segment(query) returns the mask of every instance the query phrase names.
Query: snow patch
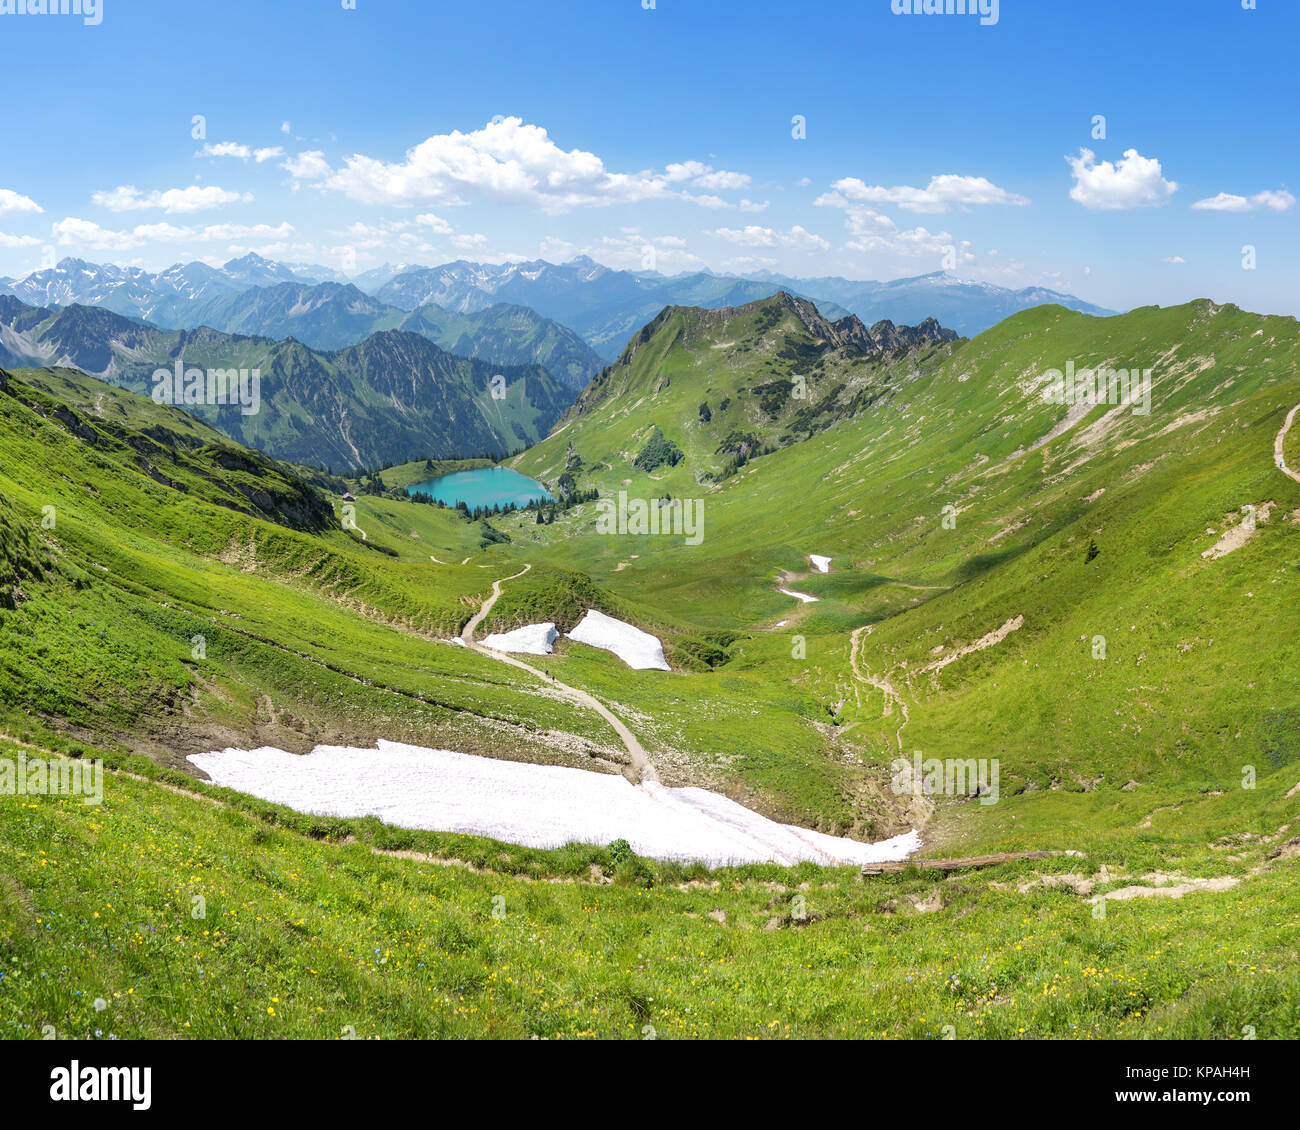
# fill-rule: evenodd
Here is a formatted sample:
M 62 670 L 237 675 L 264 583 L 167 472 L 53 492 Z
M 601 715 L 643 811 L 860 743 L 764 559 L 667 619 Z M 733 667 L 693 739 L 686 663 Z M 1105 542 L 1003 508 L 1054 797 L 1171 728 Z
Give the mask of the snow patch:
M 567 635 L 570 639 L 612 652 L 633 669 L 671 670 L 664 657 L 662 643 L 658 638 L 631 625 L 594 610 L 588 610 L 582 621 Z
M 539 848 L 555 848 L 569 842 L 605 844 L 625 838 L 637 853 L 651 858 L 706 862 L 714 867 L 749 862 L 855 864 L 904 859 L 922 845 L 916 830 L 872 845 L 773 822 L 724 797 L 696 788 L 668 788 L 653 782 L 636 787 L 621 776 L 568 768 L 504 761 L 380 740 L 374 750 L 321 745 L 304 757 L 269 747 L 191 755 L 188 760 L 211 777 L 213 783 L 311 814 L 349 818 L 370 815 L 402 827 L 478 835 Z
M 548 655 L 552 653 L 554 642 L 558 634 L 554 623 L 548 622 L 543 624 L 530 625 L 504 633 L 488 635 L 482 642 L 483 646 L 497 651 L 538 655 Z
M 820 598 L 807 594 L 782 588 L 777 590 L 784 594 L 795 598 L 804 603 L 818 602 Z
M 809 559 L 817 570 L 822 573 L 829 573 L 829 568 L 832 558 L 827 556 L 822 556 L 810 554 Z

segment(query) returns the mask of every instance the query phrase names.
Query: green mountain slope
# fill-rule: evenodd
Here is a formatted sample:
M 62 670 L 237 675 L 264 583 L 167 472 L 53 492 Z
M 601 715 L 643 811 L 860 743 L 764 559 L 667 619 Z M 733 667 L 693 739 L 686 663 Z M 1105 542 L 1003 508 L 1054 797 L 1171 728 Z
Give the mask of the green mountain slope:
M 851 315 L 832 324 L 805 300 L 783 293 L 748 305 L 718 310 L 669 307 L 632 339 L 618 361 L 595 378 L 566 413 L 549 442 L 531 450 L 519 459 L 519 467 L 554 482 L 566 469 L 556 458 L 563 445 L 577 445 L 584 459 L 612 472 L 631 469 L 656 426 L 684 454 L 683 462 L 660 472 L 666 486 L 722 479 L 759 453 L 800 442 L 866 410 L 918 367 L 932 367 L 948 356 L 956 335 L 930 320 L 913 329 L 882 322 L 869 329 Z
M 296 341 L 232 335 L 205 327 L 194 330 L 164 331 L 96 307 L 73 306 L 61 311 L 33 310 L 10 298 L 0 300 L 0 321 L 5 353 L 11 365 L 69 365 L 146 396 L 155 393 L 154 374 L 160 369 L 244 370 L 261 372 L 258 403 L 236 404 L 191 403 L 184 406 L 231 438 L 287 461 L 345 469 L 432 457 L 511 451 L 542 436 L 567 405 L 573 394 L 539 365 L 507 366 L 451 355 L 419 335 L 402 331 L 378 332 L 355 346 L 330 352 L 315 351 Z
M 268 741 L 299 750 L 332 739 L 369 743 L 393 731 L 427 743 L 458 742 L 498 756 L 550 757 L 535 728 L 573 734 L 573 749 L 603 750 L 612 737 L 583 713 L 538 694 L 528 679 L 463 649 L 433 642 L 457 632 L 489 587 L 489 576 L 474 566 L 434 568 L 429 556 L 458 561 L 477 548 L 479 528 L 451 512 L 414 504 L 359 506 L 355 531 L 342 528 L 340 508 L 283 465 L 233 443 L 176 408 L 162 407 L 79 373 L 0 372 L 0 731 L 61 746 L 78 738 L 105 752 L 140 750 L 170 765 L 196 750 Z
M 0 949 L 17 972 L 1 1022 L 22 1031 L 103 1027 L 80 1000 L 37 981 L 50 944 L 88 992 L 106 980 L 137 990 L 104 1030 L 127 1034 L 326 1034 L 349 1023 L 368 1034 L 637 1035 L 649 1023 L 662 1033 L 935 1036 L 1173 1036 L 1294 1036 L 1300 748 L 1294 596 L 1300 570 L 1300 486 L 1274 465 L 1273 442 L 1300 393 L 1298 325 L 1204 302 L 1098 319 L 1049 306 L 1021 313 L 971 341 L 865 339 L 783 298 L 732 311 L 668 311 L 550 437 L 514 463 L 603 493 L 703 501 L 703 540 L 597 532 L 598 503 L 585 501 L 541 525 L 523 514 L 492 520 L 510 540 L 481 548 L 477 523 L 385 493 L 357 499 L 355 532 L 293 471 L 236 448 L 189 417 L 75 373 L 8 373 L 0 388 L 0 726 L 2 749 L 97 754 L 148 779 L 192 750 L 392 739 L 608 770 L 618 754 L 609 727 L 519 668 L 447 644 L 501 578 L 512 577 L 482 631 L 604 608 L 662 636 L 674 672 L 630 671 L 611 655 L 563 639 L 544 667 L 626 718 L 665 783 L 710 786 L 769 814 L 826 831 L 876 838 L 917 824 L 929 855 L 1040 849 L 1080 853 L 943 879 L 922 872 L 866 880 L 813 867 L 704 871 L 632 860 L 597 844 L 540 853 L 476 839 L 304 816 L 163 773 L 200 800 L 114 773 L 103 811 L 50 797 L 36 813 L 0 796 Z M 888 783 L 898 752 L 999 761 L 1000 793 L 988 806 L 968 796 L 898 797 Z M 1068 364 L 1151 368 L 1150 406 L 1045 401 L 1048 371 Z M 222 895 L 223 941 L 186 935 L 190 887 L 201 872 Z M 751 427 L 774 448 L 723 476 L 716 428 Z M 59 852 L 90 860 L 78 884 L 53 884 L 40 860 Z M 170 988 L 199 952 L 217 975 L 200 995 Z M 808 402 L 764 408 L 764 386 L 807 379 Z M 637 461 L 655 427 L 682 458 Z M 708 389 L 738 400 L 704 421 L 698 405 Z M 825 400 L 825 427 L 792 428 Z M 492 919 L 490 895 L 505 893 L 507 919 Z M 813 571 L 808 554 L 831 556 L 831 572 Z M 778 587 L 819 596 L 802 605 Z M 57 941 L 33 940 L 47 920 Z
M 526 306 L 499 303 L 472 314 L 452 312 L 431 304 L 417 308 L 400 321 L 398 328 L 425 336 L 450 353 L 505 364 L 537 364 L 543 366 L 563 385 L 576 391 L 584 387 L 591 378 L 604 367 L 604 362 L 575 332 L 549 318 L 544 318 Z
M 900 741 L 909 754 L 1001 757 L 1005 791 L 1118 790 L 1132 779 L 1192 790 L 1239 788 L 1243 766 L 1294 777 L 1300 757 L 1300 704 L 1294 688 L 1300 661 L 1292 611 L 1300 560 L 1300 486 L 1273 466 L 1273 438 L 1300 394 L 1300 336 L 1295 322 L 1201 302 L 1100 320 L 1052 306 L 1029 311 L 892 379 L 869 409 L 807 440 L 753 460 L 739 474 L 716 484 L 703 443 L 693 449 L 698 383 L 676 396 L 677 378 L 655 395 L 643 386 L 618 390 L 587 415 L 574 415 L 514 465 L 544 476 L 575 466 L 578 487 L 704 501 L 704 538 L 697 546 L 678 536 L 595 535 L 598 508 L 588 504 L 559 538 L 541 532 L 548 558 L 584 571 L 629 603 L 711 632 L 742 632 L 722 670 L 760 689 L 787 680 L 817 697 L 850 747 L 880 767 L 899 751 L 900 696 L 908 717 Z M 1042 399 L 1046 371 L 1069 363 L 1151 368 L 1151 405 L 1058 405 Z M 646 473 L 629 457 L 651 421 L 698 457 Z M 670 377 L 732 337 L 728 328 L 665 347 L 652 367 Z M 996 842 L 1010 806 L 997 805 L 977 825 Z M 849 633 L 865 625 L 858 666 L 889 695 L 853 673 Z M 807 554 L 833 556 L 832 573 L 813 572 Z M 821 598 L 803 605 L 775 590 L 784 585 Z M 741 409 L 753 421 L 764 412 L 752 390 Z M 1035 847 L 1057 837 L 1058 823 L 1047 822 Z M 803 638 L 806 659 L 792 658 L 794 635 Z M 1253 512 L 1255 531 L 1239 528 Z
M 448 352 L 501 365 L 541 365 L 563 385 L 578 390 L 604 365 L 600 358 L 576 333 L 524 306 L 497 304 L 471 314 L 450 312 L 430 303 L 411 311 L 377 301 L 351 285 L 328 282 L 316 284 L 288 283 L 220 295 L 186 313 L 186 326 L 208 325 L 229 333 L 280 339 L 292 337 L 316 350 L 341 350 L 383 330 L 400 329 L 422 335 Z

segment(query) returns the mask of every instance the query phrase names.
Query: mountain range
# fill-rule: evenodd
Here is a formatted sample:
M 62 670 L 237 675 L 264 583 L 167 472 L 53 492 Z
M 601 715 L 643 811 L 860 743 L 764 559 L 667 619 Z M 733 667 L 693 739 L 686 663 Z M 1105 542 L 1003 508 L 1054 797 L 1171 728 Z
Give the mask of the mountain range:
M 341 350 L 314 350 L 298 340 L 227 334 L 204 326 L 194 330 L 167 330 L 96 307 L 74 305 L 59 310 L 27 306 L 11 296 L 0 296 L 0 366 L 70 366 L 141 395 L 153 394 L 155 372 L 173 367 L 260 371 L 259 410 L 246 414 L 239 405 L 185 404 L 186 409 L 235 440 L 284 460 L 314 466 L 355 468 L 456 454 L 504 453 L 542 438 L 573 399 L 573 392 L 539 365 L 507 366 L 448 353 L 418 333 L 385 329 Z
M 296 337 L 318 348 L 340 348 L 377 329 L 400 327 L 402 315 L 432 305 L 440 308 L 419 321 L 441 327 L 445 314 L 477 316 L 501 304 L 535 310 L 538 324 L 550 320 L 574 332 L 605 362 L 616 359 L 629 338 L 667 306 L 735 307 L 784 290 L 814 302 L 825 317 L 840 318 L 851 312 L 868 324 L 884 319 L 912 325 L 932 316 L 964 336 L 973 336 L 1020 309 L 1051 302 L 1097 316 L 1111 313 L 1072 296 L 1041 288 L 1012 289 L 960 279 L 943 272 L 886 282 L 856 281 L 835 277 L 805 279 L 762 273 L 742 277 L 701 272 L 676 275 L 609 269 L 584 256 L 559 265 L 540 260 L 492 265 L 463 260 L 435 267 L 385 266 L 363 273 L 350 283 L 329 268 L 279 264 L 250 253 L 219 268 L 200 263 L 178 264 L 158 274 L 71 259 L 0 287 L 33 306 L 96 305 L 171 328 L 193 328 L 204 323 L 231 332 Z M 442 346 L 506 363 L 549 363 L 545 355 L 494 355 L 464 347 L 482 328 L 473 321 L 457 326 L 458 342 L 454 347 L 441 328 L 426 332 Z M 569 343 L 553 370 L 559 379 L 575 381 L 600 367 Z M 544 327 L 542 337 L 567 337 L 554 327 Z
M 573 505 L 482 520 L 413 501 L 403 489 L 431 473 L 423 461 L 343 484 L 274 463 L 180 412 L 69 369 L 0 372 L 0 755 L 62 752 L 104 762 L 104 805 L 37 796 L 0 806 L 0 932 L 14 1030 L 154 1036 L 379 1036 L 611 1037 L 656 1030 L 673 1035 L 941 1038 L 943 1025 L 988 1038 L 1229 1038 L 1294 1039 L 1300 740 L 1294 594 L 1300 567 L 1300 451 L 1300 327 L 1205 300 L 1098 319 L 1051 304 L 1020 312 L 975 338 L 825 316 L 789 295 L 726 309 L 671 307 L 650 322 L 550 437 L 511 461 L 520 471 L 577 485 Z M 637 856 L 633 820 L 551 850 L 474 835 L 401 826 L 385 801 L 336 818 L 213 785 L 185 757 L 214 750 L 375 750 L 379 740 L 558 768 L 630 772 L 633 747 L 651 761 L 667 809 L 675 786 L 705 789 L 803 830 L 874 841 L 916 828 L 929 860 L 891 875 L 817 865 L 724 868 Z M 2 338 L 60 349 L 93 349 L 113 321 L 107 359 L 124 368 L 174 333 L 183 350 L 217 331 L 163 331 L 99 310 L 37 311 L 9 299 Z M 504 656 L 449 641 L 547 621 L 566 631 L 593 607 L 656 635 L 673 671 L 631 670 L 615 655 L 561 635 L 549 656 Z M 1147 372 L 1149 401 L 1061 402 L 1043 393 L 1068 361 Z M 398 373 L 372 418 L 404 429 L 422 337 L 388 330 L 355 347 Z M 897 757 L 993 767 L 996 791 L 905 789 L 894 775 Z M 611 506 L 627 500 L 702 513 L 701 539 L 601 525 Z M 720 448 L 733 430 L 763 442 L 740 467 Z M 304 367 L 365 365 L 275 342 Z M 826 401 L 838 417 L 821 431 L 801 414 Z M 182 992 L 199 952 L 206 973 L 200 997 Z M 209 920 L 191 917 L 189 897 L 207 891 Z M 313 434 L 315 403 L 292 421 Z

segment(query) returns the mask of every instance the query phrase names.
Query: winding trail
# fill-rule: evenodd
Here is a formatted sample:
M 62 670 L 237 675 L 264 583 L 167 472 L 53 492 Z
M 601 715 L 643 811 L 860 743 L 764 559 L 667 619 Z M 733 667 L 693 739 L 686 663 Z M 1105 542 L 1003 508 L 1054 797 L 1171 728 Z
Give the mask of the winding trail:
M 735 816 L 710 804 L 707 793 L 692 795 L 696 790 L 671 790 L 662 785 L 653 766 L 637 738 L 619 718 L 591 694 L 545 675 L 530 664 L 476 642 L 473 635 L 501 595 L 501 584 L 524 575 L 532 566 L 527 564 L 518 574 L 494 582 L 491 595 L 466 625 L 459 637 L 464 644 L 483 655 L 526 671 L 545 680 L 565 697 L 596 712 L 615 730 L 627 750 L 630 762 L 622 774 L 657 803 L 673 811 L 677 817 L 691 824 L 705 823 L 713 835 L 734 844 L 738 858 L 745 858 L 757 845 L 763 848 L 772 862 L 792 867 L 805 858 L 830 867 L 847 861 L 836 856 L 808 830 L 791 825 L 774 825 L 770 831 L 747 820 L 736 822 Z M 899 699 L 904 715 L 907 709 Z
M 910 719 L 906 704 L 890 680 L 883 677 L 878 678 L 873 676 L 859 664 L 862 634 L 870 634 L 875 624 L 868 624 L 854 630 L 851 634 L 850 664 L 855 677 L 881 692 L 885 698 L 887 710 L 896 702 L 903 719 L 895 733 L 899 751 L 903 751 L 902 731 Z
M 1275 439 L 1274 448 L 1275 463 L 1280 470 L 1294 480 L 1300 483 L 1300 472 L 1293 471 L 1286 467 L 1284 459 L 1283 448 L 1286 437 L 1297 415 L 1300 411 L 1300 404 L 1296 404 L 1288 414 L 1283 425 Z
M 624 723 L 596 698 L 587 692 L 563 683 L 538 671 L 531 665 L 505 653 L 484 646 L 474 640 L 474 633 L 500 597 L 502 582 L 520 578 L 532 568 L 529 563 L 517 574 L 493 582 L 491 595 L 463 629 L 460 638 L 469 647 L 483 655 L 526 671 L 542 679 L 572 701 L 598 713 L 617 733 L 629 756 L 629 764 L 624 775 L 635 784 L 658 783 L 658 777 L 640 742 Z

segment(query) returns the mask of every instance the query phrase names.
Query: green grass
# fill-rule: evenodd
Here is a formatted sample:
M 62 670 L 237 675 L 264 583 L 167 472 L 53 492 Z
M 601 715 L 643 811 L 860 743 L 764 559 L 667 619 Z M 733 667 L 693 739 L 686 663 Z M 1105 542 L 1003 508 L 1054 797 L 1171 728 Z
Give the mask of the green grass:
M 1288 870 L 1275 866 L 1224 892 L 1109 904 L 1103 920 L 1068 889 L 1014 890 L 1029 875 L 1022 864 L 942 881 L 916 874 L 859 881 L 849 870 L 749 868 L 678 886 L 684 875 L 651 863 L 653 886 L 525 881 L 512 874 L 377 855 L 366 845 L 314 840 L 278 823 L 275 809 L 233 810 L 110 772 L 102 807 L 67 798 L 0 798 L 0 1035 L 38 1039 L 47 1024 L 62 1038 L 770 1038 L 944 1038 L 1027 1038 L 1235 1038 L 1295 1039 L 1300 1033 L 1296 931 L 1300 923 L 1300 896 Z M 614 871 L 610 852 L 550 852 L 555 872 L 568 872 L 575 857 Z M 1258 863 L 1219 863 L 1218 872 L 1239 875 Z
M 924 829 L 925 855 L 1044 849 L 1087 853 L 943 879 L 916 873 L 859 882 L 851 872 L 764 867 L 712 873 L 614 857 L 602 844 L 539 852 L 478 840 L 307 817 L 234 796 L 224 808 L 116 774 L 102 810 L 47 798 L 0 798 L 0 967 L 0 1031 L 186 1035 L 490 1035 L 779 1036 L 998 1037 L 1297 1036 L 1295 856 L 1267 857 L 1300 831 L 1300 660 L 1292 595 L 1300 575 L 1300 487 L 1273 467 L 1272 440 L 1300 393 L 1297 324 L 1202 302 L 1097 320 L 1053 306 L 1022 312 L 972 341 L 820 376 L 813 391 L 856 380 L 872 404 L 797 442 L 779 443 L 800 405 L 773 420 L 771 387 L 809 367 L 811 346 L 776 315 L 678 311 L 659 321 L 557 434 L 513 463 L 543 480 L 575 467 L 579 489 L 705 500 L 704 540 L 596 534 L 597 504 L 582 503 L 541 527 L 526 513 L 492 520 L 511 541 L 483 548 L 481 528 L 451 512 L 383 495 L 358 495 L 355 536 L 292 469 L 250 456 L 187 417 L 68 374 L 12 374 L 0 390 L 0 731 L 45 749 L 148 758 L 184 771 L 184 753 L 230 745 L 369 744 L 380 737 L 529 760 L 556 761 L 552 731 L 572 735 L 586 756 L 618 757 L 617 739 L 600 718 L 547 696 L 543 678 L 448 644 L 500 578 L 533 568 L 506 586 L 483 632 L 552 619 L 565 631 L 594 606 L 660 635 L 675 670 L 631 672 L 610 654 L 565 640 L 532 666 L 597 695 L 636 732 L 665 783 L 707 786 L 784 821 L 868 839 L 895 834 L 926 814 L 887 786 L 901 715 L 850 668 L 850 633 L 864 626 L 860 664 L 893 684 L 909 709 L 902 749 L 928 757 L 998 758 L 1002 798 L 992 806 L 939 797 Z M 1094 407 L 1047 440 L 1066 412 L 1033 396 L 1032 375 L 1072 360 L 1154 368 L 1151 415 Z M 1039 873 L 1098 877 L 1102 865 L 1119 874 L 1101 892 L 1157 872 L 1241 880 L 1232 889 L 1109 904 L 1103 921 L 1079 892 L 1034 882 Z M 778 445 L 720 480 L 719 438 L 744 429 Z M 656 426 L 684 459 L 646 474 L 632 464 Z M 1204 556 L 1251 506 L 1271 515 L 1231 554 Z M 429 475 L 422 462 L 383 472 L 390 489 Z M 937 665 L 1010 621 L 1020 625 L 999 642 Z M 462 860 L 473 868 L 375 854 L 372 848 Z M 206 890 L 213 913 L 196 925 L 188 898 Z M 805 606 L 776 591 L 780 583 L 821 598 Z M 832 573 L 810 572 L 808 553 L 832 555 Z M 800 893 L 813 920 L 785 918 Z M 96 1020 L 84 997 L 113 1001 Z

